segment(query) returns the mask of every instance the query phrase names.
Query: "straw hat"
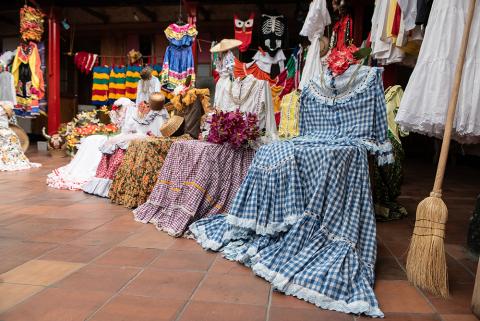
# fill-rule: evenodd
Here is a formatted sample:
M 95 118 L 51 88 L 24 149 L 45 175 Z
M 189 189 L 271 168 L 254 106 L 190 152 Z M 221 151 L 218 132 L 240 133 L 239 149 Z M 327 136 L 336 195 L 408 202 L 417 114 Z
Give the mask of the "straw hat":
M 136 62 L 142 58 L 142 54 L 140 52 L 133 49 L 132 49 L 128 52 L 127 57 L 129 58 L 129 62 L 132 64 Z
M 26 152 L 29 146 L 29 140 L 28 136 L 22 128 L 17 125 L 13 124 L 9 124 L 9 128 L 18 136 L 23 152 Z
M 173 115 L 160 129 L 161 132 L 164 137 L 170 137 L 176 133 L 180 128 L 184 122 L 184 118 L 180 116 L 176 115 Z
M 162 93 L 156 92 L 154 93 L 152 93 L 149 97 L 149 106 L 151 110 L 158 111 L 162 109 L 163 109 L 165 101 L 165 97 Z
M 242 44 L 242 41 L 235 39 L 224 39 L 210 49 L 210 52 L 214 53 L 217 52 L 222 52 L 238 47 Z

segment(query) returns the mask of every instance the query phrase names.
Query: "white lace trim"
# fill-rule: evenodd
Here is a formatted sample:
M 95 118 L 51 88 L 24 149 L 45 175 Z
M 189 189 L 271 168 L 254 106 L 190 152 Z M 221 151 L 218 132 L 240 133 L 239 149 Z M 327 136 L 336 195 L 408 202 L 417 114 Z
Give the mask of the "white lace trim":
M 207 250 L 209 249 L 214 251 L 218 251 L 223 245 L 223 244 L 217 242 L 209 239 L 208 238 L 206 234 L 205 228 L 202 226 L 199 227 L 195 224 L 191 225 L 190 225 L 189 229 L 193 234 L 198 244 L 200 244 L 203 248 Z
M 294 296 L 298 298 L 314 304 L 319 307 L 324 309 L 337 311 L 346 313 L 361 314 L 365 314 L 372 317 L 385 317 L 380 308 L 371 306 L 367 301 L 357 301 L 349 303 L 345 301 L 333 299 L 325 295 L 299 285 L 289 282 L 288 279 L 276 272 L 270 270 L 262 264 L 257 263 L 251 267 L 254 273 L 262 277 L 271 282 L 274 288 L 278 289 L 288 295 Z
M 90 194 L 96 195 L 101 197 L 108 198 L 108 194 L 112 183 L 112 179 L 100 178 L 96 177 L 83 186 L 83 191 Z

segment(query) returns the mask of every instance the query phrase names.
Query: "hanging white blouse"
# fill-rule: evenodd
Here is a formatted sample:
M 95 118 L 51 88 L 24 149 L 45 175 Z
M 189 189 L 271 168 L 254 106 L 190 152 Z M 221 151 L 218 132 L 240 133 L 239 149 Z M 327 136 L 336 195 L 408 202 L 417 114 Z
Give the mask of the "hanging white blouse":
M 405 31 L 409 31 L 415 28 L 416 26 L 415 22 L 417 14 L 417 4 L 418 0 L 398 0 L 398 4 L 402 12 L 402 20 L 405 26 Z
M 311 44 L 308 50 L 299 87 L 301 90 L 305 87 L 307 83 L 321 72 L 321 61 L 320 54 L 321 48 L 320 41 L 324 33 L 325 27 L 331 23 L 331 19 L 326 4 L 326 0 L 315 0 L 311 2 L 307 16 L 303 26 L 300 32 L 300 35 L 308 37 Z
M 246 64 L 247 68 L 251 66 L 254 62 L 261 70 L 269 74 L 270 74 L 272 65 L 275 64 L 279 64 L 280 72 L 285 69 L 285 62 L 286 58 L 284 54 L 283 50 L 279 49 L 276 53 L 274 57 L 270 56 L 268 53 L 264 52 L 257 51 L 253 58 L 252 62 Z
M 258 117 L 260 129 L 265 129 L 267 141 L 278 138 L 277 128 L 274 115 L 271 90 L 268 82 L 263 80 L 258 80 L 253 75 L 249 75 L 242 79 L 238 78 L 231 82 L 231 85 L 225 90 L 225 94 L 221 96 L 219 104 L 221 110 L 225 112 L 234 111 L 238 109 L 242 112 L 256 113 Z

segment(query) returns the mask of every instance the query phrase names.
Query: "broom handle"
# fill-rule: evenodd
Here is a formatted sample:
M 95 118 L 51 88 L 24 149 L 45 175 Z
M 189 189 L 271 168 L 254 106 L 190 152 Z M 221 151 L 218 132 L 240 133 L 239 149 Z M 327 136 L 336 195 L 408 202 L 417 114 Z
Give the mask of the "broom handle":
M 431 196 L 441 197 L 443 183 L 445 170 L 448 157 L 450 143 L 452 131 L 457 105 L 462 75 L 469 36 L 475 9 L 476 0 L 470 0 L 470 5 L 463 33 L 461 45 L 457 62 L 454 81 L 448 108 L 448 112 L 446 120 L 442 145 L 433 189 Z

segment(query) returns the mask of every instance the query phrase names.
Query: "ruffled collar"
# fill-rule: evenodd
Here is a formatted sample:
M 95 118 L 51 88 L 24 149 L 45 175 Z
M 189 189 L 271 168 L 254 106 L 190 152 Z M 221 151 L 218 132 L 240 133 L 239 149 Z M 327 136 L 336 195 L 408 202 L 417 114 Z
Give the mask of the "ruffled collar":
M 151 124 L 157 117 L 161 116 L 161 111 L 155 111 L 151 110 L 144 118 L 139 118 L 138 116 L 134 116 L 133 119 L 138 124 L 147 126 Z
M 196 37 L 198 33 L 197 29 L 196 29 L 195 25 L 186 24 L 182 26 L 180 26 L 176 24 L 171 24 L 164 30 L 165 34 L 168 39 L 173 39 L 180 40 L 185 36 Z

